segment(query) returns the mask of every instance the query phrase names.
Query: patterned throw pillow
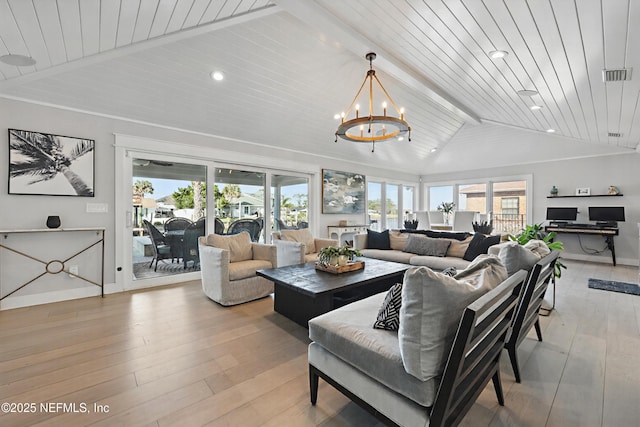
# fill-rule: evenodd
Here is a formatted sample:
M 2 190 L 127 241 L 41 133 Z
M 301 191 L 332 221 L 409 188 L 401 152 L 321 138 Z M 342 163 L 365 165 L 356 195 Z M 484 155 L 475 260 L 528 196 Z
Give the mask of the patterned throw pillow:
M 441 273 L 448 276 L 453 277 L 457 274 L 457 270 L 456 267 L 452 267 L 449 267 L 443 270 Z
M 382 304 L 373 326 L 378 329 L 393 330 L 398 330 L 399 326 L 399 316 L 401 304 L 402 283 L 397 283 L 390 288 Z

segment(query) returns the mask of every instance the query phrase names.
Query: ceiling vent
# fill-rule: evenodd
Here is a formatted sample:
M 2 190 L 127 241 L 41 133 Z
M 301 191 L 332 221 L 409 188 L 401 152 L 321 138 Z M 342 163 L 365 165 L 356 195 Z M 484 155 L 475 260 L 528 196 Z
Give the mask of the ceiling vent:
M 616 138 L 620 138 L 622 135 L 621 133 L 617 132 L 609 132 L 608 135 L 608 137 Z
M 631 73 L 632 69 L 631 68 L 627 69 L 604 69 L 602 73 L 603 73 L 603 81 L 606 82 L 624 81 L 631 80 Z

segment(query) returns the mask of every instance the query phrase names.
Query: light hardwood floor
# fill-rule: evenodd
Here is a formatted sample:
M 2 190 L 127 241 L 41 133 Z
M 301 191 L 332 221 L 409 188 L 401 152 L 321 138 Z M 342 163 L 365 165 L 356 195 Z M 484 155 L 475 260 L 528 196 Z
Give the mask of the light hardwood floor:
M 321 380 L 317 407 L 309 404 L 306 349 L 308 344 L 307 330 L 273 312 L 271 297 L 226 309 L 205 298 L 198 281 L 181 285 L 0 312 L 0 402 L 11 402 L 14 409 L 33 402 L 35 411 L 24 413 L 0 413 L 0 426 L 76 426 L 85 425 L 108 426 L 201 426 L 377 426 L 374 419 Z M 592 277 L 638 283 L 638 268 L 565 261 L 569 268 L 558 282 L 556 310 L 542 320 L 544 342 L 540 343 L 530 334 L 519 349 L 523 383 L 515 384 L 506 352 L 502 358 L 506 406 L 500 407 L 490 384 L 462 423 L 468 426 L 631 426 L 640 424 L 640 297 L 587 289 L 587 278 Z M 87 413 L 70 413 L 54 404 L 75 404 L 80 412 L 86 403 Z M 40 404 L 50 404 L 48 413 Z

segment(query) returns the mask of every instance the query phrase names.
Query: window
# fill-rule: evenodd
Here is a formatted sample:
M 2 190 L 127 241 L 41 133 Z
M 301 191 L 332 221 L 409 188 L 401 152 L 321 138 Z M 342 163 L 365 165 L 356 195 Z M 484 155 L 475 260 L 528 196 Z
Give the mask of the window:
M 505 197 L 501 199 L 502 209 L 502 214 L 504 215 L 517 216 L 519 213 L 519 199 L 512 197 Z
M 448 185 L 446 186 L 435 186 L 429 187 L 429 210 L 435 211 L 440 204 L 444 202 L 454 202 L 453 192 L 454 186 L 452 185 Z
M 457 210 L 461 210 L 478 212 L 481 214 L 486 214 L 487 205 L 486 184 L 482 183 L 477 184 L 461 184 L 458 188 L 458 197 Z
M 382 221 L 382 183 L 376 182 L 367 182 L 367 193 L 368 221 L 371 230 L 380 231 L 382 230 L 381 219 Z
M 516 233 L 523 229 L 527 221 L 526 214 L 527 181 L 507 181 L 492 183 L 493 202 L 492 205 L 494 231 L 499 232 L 512 233 Z
M 386 221 L 386 229 L 398 229 L 399 227 L 398 209 L 399 205 L 399 185 L 386 184 L 386 195 L 387 195 L 385 203 Z

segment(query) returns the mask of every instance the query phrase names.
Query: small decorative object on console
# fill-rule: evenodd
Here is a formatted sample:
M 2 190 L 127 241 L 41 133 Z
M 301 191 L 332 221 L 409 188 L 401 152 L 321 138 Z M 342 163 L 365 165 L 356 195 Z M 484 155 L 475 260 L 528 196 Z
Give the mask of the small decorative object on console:
M 61 224 L 61 221 L 59 216 L 48 216 L 46 223 L 47 227 L 51 229 L 59 228 Z
M 558 189 L 555 185 L 551 188 L 550 192 L 550 196 L 552 196 L 554 197 L 558 195 Z
M 619 194 L 619 190 L 616 186 L 612 185 L 610 185 L 608 189 L 608 195 L 617 195 Z

